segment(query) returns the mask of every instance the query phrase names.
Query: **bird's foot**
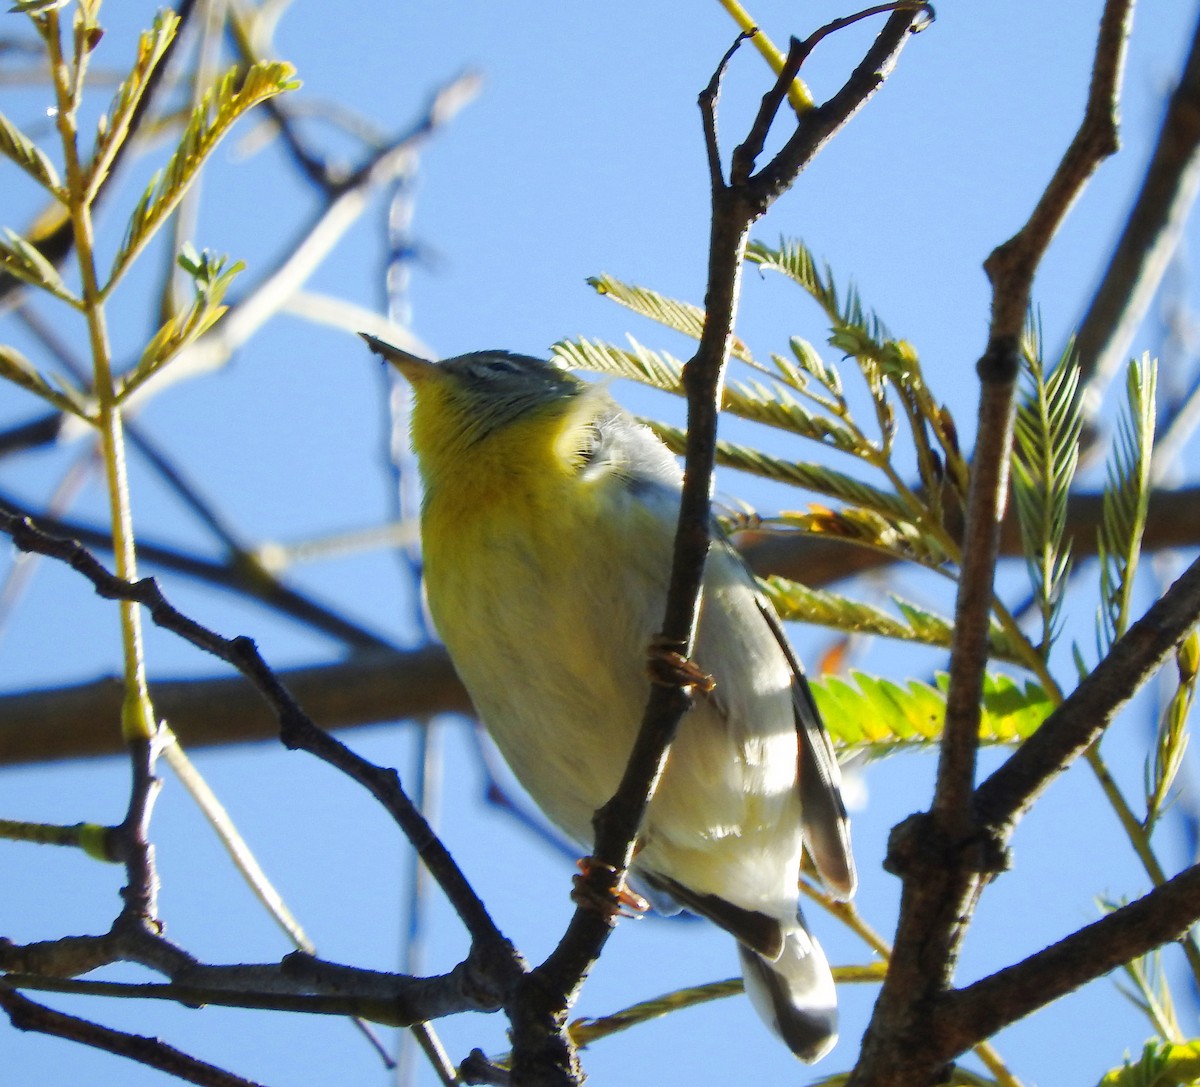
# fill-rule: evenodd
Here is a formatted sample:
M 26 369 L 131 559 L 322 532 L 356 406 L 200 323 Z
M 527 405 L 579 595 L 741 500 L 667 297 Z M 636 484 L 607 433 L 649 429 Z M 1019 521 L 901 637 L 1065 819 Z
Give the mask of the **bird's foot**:
M 650 903 L 631 889 L 624 883 L 624 873 L 608 864 L 601 864 L 591 857 L 578 860 L 580 872 L 573 877 L 572 899 L 576 904 L 600 913 L 611 921 L 619 917 L 638 919 L 650 909 Z
M 665 638 L 659 635 L 652 640 L 648 653 L 647 671 L 652 682 L 661 686 L 693 686 L 705 693 L 711 692 L 717 685 L 714 677 L 699 667 L 697 663 L 687 656 L 686 645 Z

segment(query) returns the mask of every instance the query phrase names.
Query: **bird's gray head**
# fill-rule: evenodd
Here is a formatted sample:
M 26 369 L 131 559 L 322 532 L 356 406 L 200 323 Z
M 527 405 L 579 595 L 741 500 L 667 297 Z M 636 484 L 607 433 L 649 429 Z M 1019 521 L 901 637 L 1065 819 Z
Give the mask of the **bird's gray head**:
M 560 366 L 534 357 L 502 351 L 480 351 L 457 356 L 443 361 L 437 366 L 446 380 L 444 390 L 446 396 L 457 403 L 460 414 L 459 422 L 470 434 L 471 440 L 478 440 L 530 414 L 557 404 L 564 408 L 590 386 Z

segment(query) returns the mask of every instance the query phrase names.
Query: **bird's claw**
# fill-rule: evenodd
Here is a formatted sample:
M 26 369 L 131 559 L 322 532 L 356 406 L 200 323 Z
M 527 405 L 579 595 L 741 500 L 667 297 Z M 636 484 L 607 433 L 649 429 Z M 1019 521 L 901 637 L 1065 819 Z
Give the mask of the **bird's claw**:
M 580 872 L 574 876 L 571 897 L 575 904 L 599 913 L 610 921 L 620 917 L 638 919 L 650 909 L 649 902 L 625 885 L 623 872 L 608 864 L 602 864 L 589 857 L 578 861 Z M 598 886 L 597 873 L 604 877 L 604 886 Z
M 698 664 L 686 655 L 687 646 L 658 636 L 652 642 L 647 657 L 647 672 L 652 682 L 661 686 L 693 686 L 705 693 L 711 692 L 717 685 L 714 677 L 700 668 Z

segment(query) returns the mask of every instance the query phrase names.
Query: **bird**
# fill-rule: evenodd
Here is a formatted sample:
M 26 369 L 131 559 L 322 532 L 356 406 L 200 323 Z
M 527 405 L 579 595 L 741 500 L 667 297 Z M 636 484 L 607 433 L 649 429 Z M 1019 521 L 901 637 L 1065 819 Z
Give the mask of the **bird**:
M 414 390 L 409 433 L 422 483 L 421 530 L 426 599 L 432 618 L 483 724 L 524 789 L 551 821 L 579 844 L 590 845 L 593 814 L 617 789 L 641 721 L 648 693 L 647 655 L 664 615 L 682 483 L 679 462 L 650 429 L 617 404 L 603 384 L 584 380 L 556 362 L 494 349 L 431 362 L 363 333 L 370 347 L 399 370 Z M 837 1000 L 831 970 L 799 907 L 799 881 L 805 852 L 831 895 L 844 901 L 855 893 L 856 875 L 837 759 L 805 678 L 775 612 L 730 542 L 716 530 L 705 570 L 693 663 L 716 680 L 683 717 L 661 781 L 648 807 L 631 870 L 635 885 L 652 899 L 707 917 L 737 939 L 746 992 L 760 1017 L 800 1059 L 810 1063 L 826 1055 L 837 1039 Z

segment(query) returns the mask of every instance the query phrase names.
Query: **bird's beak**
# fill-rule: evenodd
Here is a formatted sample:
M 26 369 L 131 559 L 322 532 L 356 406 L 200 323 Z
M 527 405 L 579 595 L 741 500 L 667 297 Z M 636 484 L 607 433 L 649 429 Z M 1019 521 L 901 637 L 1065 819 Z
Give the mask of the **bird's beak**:
M 359 334 L 369 346 L 373 352 L 394 366 L 408 379 L 415 382 L 437 375 L 441 372 L 437 363 L 420 357 L 388 343 L 370 334 L 364 332 Z

